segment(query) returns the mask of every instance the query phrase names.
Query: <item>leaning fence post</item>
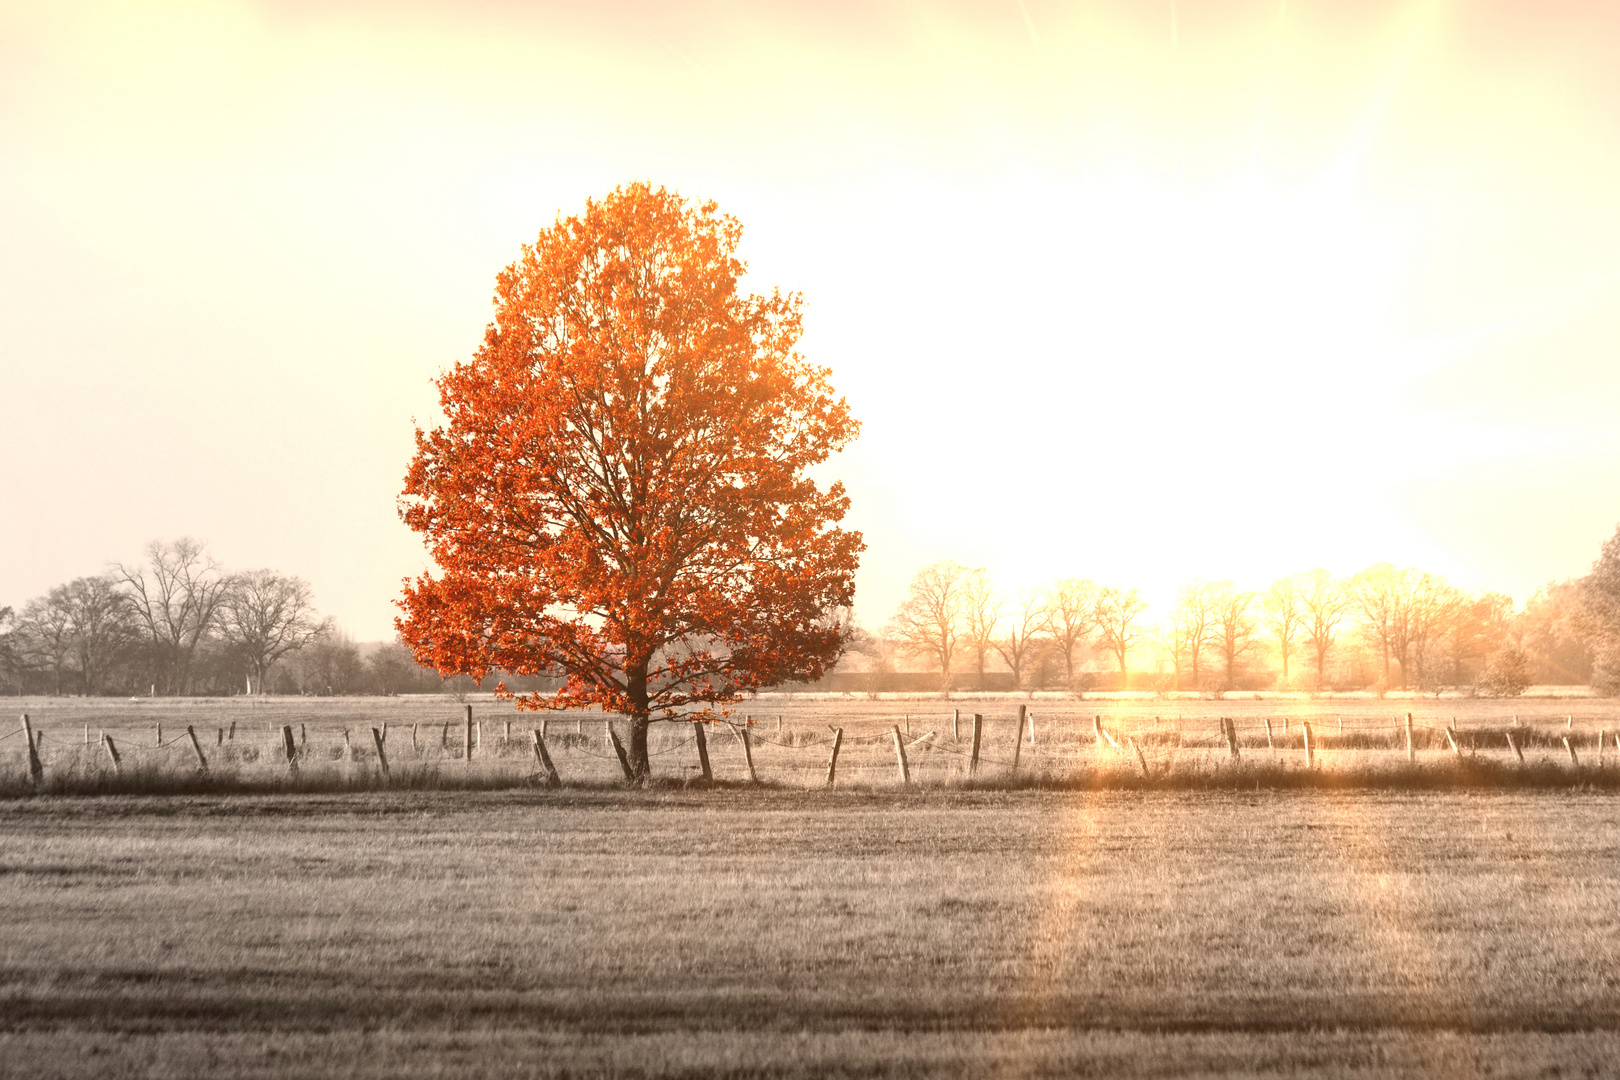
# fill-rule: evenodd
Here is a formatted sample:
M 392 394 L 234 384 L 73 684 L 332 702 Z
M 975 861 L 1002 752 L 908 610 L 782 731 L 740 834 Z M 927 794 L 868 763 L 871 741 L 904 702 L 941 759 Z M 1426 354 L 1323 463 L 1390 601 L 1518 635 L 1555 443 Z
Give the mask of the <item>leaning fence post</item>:
M 23 730 L 27 744 L 27 750 L 29 769 L 32 782 L 37 785 L 43 781 L 43 766 L 38 754 L 33 730 L 28 715 L 23 713 L 22 718 Z
M 282 732 L 286 759 L 290 774 L 295 777 L 298 775 L 297 750 L 290 725 L 283 725 Z
M 749 781 L 754 784 L 758 782 L 752 755 L 750 733 L 749 728 L 745 725 L 741 730 L 741 739 Z
M 121 761 L 120 756 L 114 744 L 112 737 L 103 733 L 102 740 L 114 767 L 115 774 L 121 775 Z
M 1509 748 L 1514 752 L 1520 765 L 1524 763 L 1524 757 L 1522 751 L 1515 738 L 1512 731 L 1506 731 L 1505 735 Z
M 1413 762 L 1415 759 L 1413 740 L 1413 724 L 1412 713 L 1406 714 L 1405 727 L 1406 753 L 1408 762 Z
M 1447 740 L 1456 757 L 1461 758 L 1461 754 L 1460 747 L 1455 738 L 1453 729 L 1447 726 L 1445 733 Z
M 979 762 L 982 732 L 982 714 L 973 714 L 971 750 L 969 765 L 969 775 L 975 775 Z
M 208 764 L 195 734 L 194 729 L 190 724 L 186 728 L 189 739 L 199 761 L 199 772 L 208 772 Z
M 705 725 L 701 720 L 693 723 L 694 732 L 702 779 L 706 781 L 712 781 L 712 771 L 706 742 Z
M 1128 736 L 1127 740 L 1129 747 L 1134 753 L 1137 759 L 1144 778 L 1148 778 L 1149 775 L 1148 768 L 1143 752 L 1140 747 L 1133 738 Z
M 1096 745 L 1100 747 L 1104 741 L 1103 731 L 1100 721 L 1100 714 L 1094 716 L 1094 733 Z
M 841 728 L 835 728 L 826 776 L 826 787 L 832 788 L 835 782 L 837 762 L 842 742 L 843 732 Z
M 899 726 L 892 726 L 892 732 L 897 759 L 898 773 L 901 783 L 909 785 L 910 781 L 908 764 L 906 757 L 902 733 Z
M 548 785 L 555 786 L 560 786 L 560 778 L 552 762 L 544 742 L 544 738 L 540 730 L 533 730 L 532 734 L 534 754 L 547 774 Z
M 634 774 L 623 746 L 610 722 L 605 722 L 606 736 L 620 764 L 625 780 L 629 782 L 635 779 Z
M 384 740 L 379 728 L 372 727 L 372 732 L 383 780 L 387 783 L 391 778 L 390 770 L 384 747 Z
M 1302 720 L 1301 725 L 1307 768 L 1312 768 L 1314 761 L 1314 753 L 1312 745 L 1312 731 L 1310 723 Z
M 1576 751 L 1570 737 L 1566 735 L 1562 739 L 1564 745 L 1568 753 L 1572 766 L 1578 767 L 1579 763 Z

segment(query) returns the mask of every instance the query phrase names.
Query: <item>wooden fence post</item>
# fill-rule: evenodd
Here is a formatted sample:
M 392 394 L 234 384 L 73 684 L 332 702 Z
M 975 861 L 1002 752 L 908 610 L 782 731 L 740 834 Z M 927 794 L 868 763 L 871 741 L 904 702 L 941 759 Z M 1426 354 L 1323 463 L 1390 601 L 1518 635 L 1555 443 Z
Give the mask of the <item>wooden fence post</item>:
M 827 769 L 825 787 L 833 788 L 835 782 L 837 762 L 841 746 L 843 733 L 841 728 L 835 728 L 833 738 L 830 756 Z
M 1100 720 L 1100 714 L 1094 716 L 1094 735 L 1096 745 L 1100 747 L 1104 741 L 1103 731 Z
M 953 708 L 952 728 L 953 736 L 953 743 L 960 742 L 959 733 L 960 712 L 959 708 Z
M 1561 738 L 1568 753 L 1572 766 L 1578 767 L 1579 765 L 1577 754 L 1570 737 L 1567 735 Z
M 610 722 L 605 722 L 607 739 L 611 746 L 619 762 L 626 781 L 633 782 L 635 778 L 625 750 Z
M 300 726 L 299 748 L 301 750 L 307 747 L 307 726 L 301 721 Z
M 553 764 L 545 745 L 543 734 L 540 730 L 532 730 L 533 748 L 536 757 L 547 775 L 547 783 L 551 786 L 560 786 L 560 778 Z
M 188 725 L 186 730 L 189 738 L 199 762 L 199 772 L 208 772 L 208 764 L 195 734 L 194 729 L 191 725 Z
M 120 756 L 114 744 L 112 737 L 103 733 L 102 740 L 114 767 L 115 774 L 121 775 L 121 761 Z
M 482 722 L 480 720 L 476 722 L 475 729 L 476 746 L 481 750 L 482 744 Z
M 902 784 L 909 785 L 910 781 L 908 764 L 906 757 L 902 733 L 899 726 L 893 726 L 892 732 L 897 760 L 899 778 Z
M 156 738 L 155 745 L 161 747 L 163 743 L 162 725 L 161 720 L 156 722 Z
M 465 762 L 470 765 L 472 759 L 474 732 L 473 709 L 469 703 L 465 708 L 464 755 Z
M 1266 735 L 1268 747 L 1268 751 L 1274 751 L 1273 729 L 1271 719 L 1266 717 L 1265 722 Z
M 1310 723 L 1302 720 L 1301 725 L 1306 761 L 1308 769 L 1313 767 L 1314 759 L 1314 752 L 1312 744 L 1312 731 Z
M 43 766 L 37 750 L 37 746 L 30 720 L 27 714 L 22 714 L 23 731 L 27 745 L 28 762 L 31 780 L 36 785 L 41 784 L 43 777 Z
M 1033 730 L 1033 722 L 1028 717 L 1026 704 L 1019 704 L 1019 723 L 1016 741 L 1023 739 L 1026 719 L 1029 723 L 1031 737 L 1030 740 L 1032 749 L 1034 745 Z
M 1515 738 L 1512 731 L 1507 731 L 1505 735 L 1509 748 L 1514 752 L 1520 765 L 1524 764 L 1524 757 L 1522 751 Z
M 969 776 L 975 775 L 979 762 L 982 731 L 982 714 L 974 714 L 972 728 L 971 752 L 969 764 Z
M 1406 755 L 1409 763 L 1415 761 L 1415 755 L 1413 741 L 1413 724 L 1412 713 L 1406 714 L 1405 727 Z
M 236 726 L 236 721 L 232 719 L 227 736 L 227 741 L 234 741 L 234 737 Z
M 1446 727 L 1445 732 L 1447 740 L 1456 757 L 1461 758 L 1461 754 L 1460 747 L 1454 736 L 1454 730 L 1450 727 Z
M 745 725 L 741 732 L 741 739 L 749 782 L 757 783 L 757 776 L 752 756 L 750 733 L 749 728 Z
M 381 732 L 378 728 L 372 727 L 372 733 L 381 771 L 385 784 L 391 780 L 391 774 L 384 747 L 384 739 Z
M 225 739 L 225 730 L 222 726 L 217 729 L 217 733 L 216 746 L 222 746 Z
M 412 729 L 412 748 L 413 752 L 419 755 L 418 730 L 418 724 L 413 722 Z
M 1143 752 L 1132 736 L 1127 739 L 1129 747 L 1134 753 L 1137 759 L 1145 780 L 1149 776 L 1148 767 Z
M 441 749 L 448 749 L 448 735 L 449 721 L 443 723 L 441 734 Z
M 297 750 L 290 725 L 284 725 L 282 731 L 285 753 L 290 774 L 296 778 L 298 774 Z
M 503 744 L 509 744 L 511 740 L 511 719 L 506 719 L 504 727 Z
M 701 721 L 693 723 L 697 751 L 701 770 L 701 776 L 704 781 L 712 781 L 712 771 L 706 741 L 705 724 Z
M 1232 718 L 1222 717 L 1222 728 L 1228 744 L 1231 759 L 1238 759 L 1240 755 L 1235 730 L 1235 723 Z
M 1019 710 L 1018 727 L 1015 733 L 1013 758 L 1011 766 L 1014 773 L 1018 770 L 1020 762 L 1020 753 L 1022 742 L 1025 708 L 1021 705 Z

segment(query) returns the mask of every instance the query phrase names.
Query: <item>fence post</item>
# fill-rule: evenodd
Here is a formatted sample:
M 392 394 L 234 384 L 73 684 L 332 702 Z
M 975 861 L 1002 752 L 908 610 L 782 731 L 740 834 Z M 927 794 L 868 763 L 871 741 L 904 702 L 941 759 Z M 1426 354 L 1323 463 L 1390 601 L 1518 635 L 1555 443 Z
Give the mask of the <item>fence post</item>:
M 381 724 L 380 734 L 382 742 L 386 743 L 388 732 L 388 722 L 384 719 Z
M 706 741 L 705 725 L 703 721 L 698 721 L 693 724 L 697 751 L 701 770 L 701 776 L 704 781 L 712 781 L 712 771 Z
M 31 780 L 36 786 L 43 781 L 43 769 L 41 760 L 38 755 L 34 733 L 28 715 L 23 713 L 22 718 L 23 730 L 27 744 L 28 761 Z
M 441 749 L 448 749 L 448 733 L 449 721 L 443 723 L 441 734 Z
M 752 756 L 750 730 L 745 724 L 741 732 L 741 739 L 749 782 L 758 783 L 757 776 Z
M 1415 755 L 1413 741 L 1413 724 L 1412 713 L 1407 713 L 1405 723 L 1406 756 L 1409 763 L 1415 761 Z
M 1460 758 L 1461 754 L 1460 747 L 1455 738 L 1453 729 L 1448 726 L 1445 730 L 1447 740 L 1456 757 Z
M 626 781 L 631 783 L 634 779 L 634 775 L 626 753 L 616 733 L 613 729 L 610 722 L 605 722 L 607 739 L 611 746 L 619 762 Z
M 1310 723 L 1302 720 L 1301 725 L 1307 768 L 1309 769 L 1313 767 L 1314 759 L 1314 753 L 1312 745 L 1312 731 Z
M 414 753 L 419 755 L 418 730 L 418 724 L 413 722 L 412 729 L 412 749 Z
M 841 728 L 835 728 L 829 761 L 827 769 L 825 787 L 833 788 L 835 782 L 837 761 L 840 751 L 843 733 Z
M 469 766 L 472 759 L 474 732 L 473 709 L 469 703 L 465 708 L 464 755 L 464 760 Z
M 345 727 L 343 732 L 344 742 L 344 760 L 347 762 L 353 762 L 353 752 L 349 729 Z
M 1570 737 L 1567 735 L 1561 738 L 1570 758 L 1572 766 L 1578 767 L 1579 765 L 1577 754 Z
M 163 743 L 162 726 L 161 720 L 156 722 L 156 738 L 155 745 L 161 747 Z
M 505 722 L 503 740 L 503 744 L 509 744 L 511 740 L 511 720 L 507 719 Z
M 547 774 L 547 781 L 550 786 L 560 786 L 560 778 L 552 762 L 544 742 L 544 738 L 540 730 L 532 730 L 534 754 Z
M 383 779 L 385 783 L 391 780 L 391 774 L 384 747 L 384 740 L 382 734 L 378 728 L 371 729 Z
M 1099 747 L 1103 744 L 1104 740 L 1102 728 L 1100 721 L 1100 714 L 1094 716 L 1094 728 L 1095 744 Z
M 188 725 L 186 730 L 189 738 L 199 762 L 199 772 L 208 772 L 208 763 L 202 751 L 192 726 Z
M 1524 764 L 1524 757 L 1521 749 L 1517 743 L 1512 731 L 1506 731 L 1505 735 L 1509 748 L 1514 752 L 1520 765 Z
M 482 725 L 481 720 L 477 721 L 475 726 L 476 738 L 476 745 L 481 751 L 482 741 Z
M 297 751 L 290 725 L 284 725 L 282 731 L 285 753 L 290 774 L 296 778 L 298 774 Z
M 222 746 L 225 739 L 225 730 L 222 726 L 217 729 L 217 733 L 216 746 Z
M 1274 751 L 1273 729 L 1271 719 L 1266 717 L 1265 722 L 1266 735 L 1268 747 L 1268 751 Z
M 982 730 L 982 714 L 974 714 L 972 728 L 971 754 L 969 764 L 969 776 L 975 775 L 978 766 L 980 753 Z
M 231 720 L 227 737 L 227 741 L 234 741 L 234 737 L 236 726 L 236 720 Z
M 1127 739 L 1129 747 L 1134 753 L 1137 759 L 1145 780 L 1149 776 L 1148 767 L 1143 752 L 1132 736 Z
M 899 726 L 893 726 L 892 732 L 897 760 L 899 778 L 902 784 L 909 785 L 910 781 L 908 764 L 906 757 L 902 733 Z
M 1025 712 L 1024 706 L 1020 705 L 1017 730 L 1015 732 L 1014 751 L 1012 763 L 1012 769 L 1015 773 L 1019 767 Z
M 307 726 L 301 721 L 300 726 L 299 748 L 301 750 L 307 747 Z
M 1238 759 L 1240 755 L 1235 732 L 1235 723 L 1232 718 L 1223 718 L 1222 723 L 1223 732 L 1228 743 L 1231 758 Z
M 113 741 L 112 737 L 103 733 L 102 740 L 114 767 L 115 774 L 121 775 L 121 760 Z

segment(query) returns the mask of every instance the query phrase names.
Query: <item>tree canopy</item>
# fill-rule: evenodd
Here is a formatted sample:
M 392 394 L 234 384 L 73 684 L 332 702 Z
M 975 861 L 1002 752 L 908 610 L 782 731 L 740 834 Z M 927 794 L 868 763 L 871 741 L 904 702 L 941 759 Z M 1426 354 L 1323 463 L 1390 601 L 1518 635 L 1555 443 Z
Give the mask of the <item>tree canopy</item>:
M 849 630 L 835 610 L 851 605 L 861 534 L 837 527 L 849 505 L 841 483 L 820 487 L 806 472 L 854 439 L 859 427 L 820 369 L 799 355 L 802 297 L 741 293 L 740 224 L 710 203 L 692 205 L 673 192 L 639 183 L 624 187 L 543 231 L 497 279 L 494 320 L 476 354 L 438 379 L 444 425 L 418 433 L 401 503 L 402 518 L 423 535 L 439 571 L 406 583 L 398 630 L 419 661 L 444 673 L 562 674 L 566 684 L 554 695 L 505 695 L 530 708 L 600 707 L 629 719 L 631 767 L 647 775 L 646 728 L 651 719 L 698 715 L 757 687 L 821 676 L 841 655 Z

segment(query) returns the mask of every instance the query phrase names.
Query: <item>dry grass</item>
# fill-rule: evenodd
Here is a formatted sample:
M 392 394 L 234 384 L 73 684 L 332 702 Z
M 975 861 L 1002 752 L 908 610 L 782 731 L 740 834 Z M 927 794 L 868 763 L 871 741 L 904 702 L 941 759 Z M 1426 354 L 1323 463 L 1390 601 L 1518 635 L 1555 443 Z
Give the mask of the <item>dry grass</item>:
M 273 1075 L 1017 1076 L 1602 1074 L 1619 1048 L 1620 803 L 1606 793 L 980 791 L 934 787 L 909 791 L 554 791 L 24 800 L 0 805 L 0 903 L 9 915 L 0 979 L 0 1059 L 19 1074 L 44 1076 Z

